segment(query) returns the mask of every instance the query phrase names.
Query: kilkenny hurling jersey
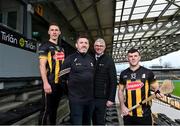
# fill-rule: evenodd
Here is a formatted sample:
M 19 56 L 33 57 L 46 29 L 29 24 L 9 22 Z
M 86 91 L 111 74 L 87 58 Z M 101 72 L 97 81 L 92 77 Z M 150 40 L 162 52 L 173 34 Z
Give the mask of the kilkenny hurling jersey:
M 155 77 L 152 71 L 144 67 L 140 66 L 141 67 L 136 70 L 137 71 L 133 71 L 129 68 L 121 72 L 120 79 L 119 83 L 125 85 L 126 89 L 126 100 L 125 105 L 129 108 L 130 108 L 135 105 L 139 103 L 143 100 L 147 98 L 150 94 L 150 84 L 155 81 Z M 130 112 L 130 116 L 135 116 L 140 117 L 147 116 L 151 113 L 150 106 L 148 103 L 146 103 Z
M 56 85 L 59 81 L 59 74 L 61 67 L 62 64 L 64 60 L 65 55 L 64 52 L 63 48 L 62 48 L 58 45 L 55 44 L 51 42 L 47 42 L 43 44 L 42 44 L 39 49 L 39 58 L 42 59 L 47 59 L 48 62 L 46 66 L 48 73 L 47 72 L 48 80 L 51 83 L 56 83 Z

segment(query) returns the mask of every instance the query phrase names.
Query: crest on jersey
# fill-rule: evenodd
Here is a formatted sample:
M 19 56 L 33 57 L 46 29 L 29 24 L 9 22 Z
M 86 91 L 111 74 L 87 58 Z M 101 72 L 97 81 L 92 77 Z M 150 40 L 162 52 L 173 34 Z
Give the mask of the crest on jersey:
M 136 79 L 136 73 L 132 73 L 131 75 L 131 79 Z

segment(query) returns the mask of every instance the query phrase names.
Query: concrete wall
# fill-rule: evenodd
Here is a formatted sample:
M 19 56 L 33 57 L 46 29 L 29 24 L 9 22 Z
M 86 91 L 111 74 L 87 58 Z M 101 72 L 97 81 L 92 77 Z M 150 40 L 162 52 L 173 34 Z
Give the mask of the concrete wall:
M 39 76 L 38 55 L 38 54 L 28 51 L 14 47 L 13 47 L 3 44 L 0 43 L 0 77 L 28 77 Z

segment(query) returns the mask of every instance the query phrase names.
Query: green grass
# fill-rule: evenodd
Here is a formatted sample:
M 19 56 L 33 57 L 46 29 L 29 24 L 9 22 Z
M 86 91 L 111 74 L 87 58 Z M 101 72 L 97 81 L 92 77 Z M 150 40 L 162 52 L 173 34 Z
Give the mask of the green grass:
M 179 96 L 180 98 L 180 81 L 173 81 L 174 87 L 175 87 L 173 93 L 172 91 L 172 95 Z

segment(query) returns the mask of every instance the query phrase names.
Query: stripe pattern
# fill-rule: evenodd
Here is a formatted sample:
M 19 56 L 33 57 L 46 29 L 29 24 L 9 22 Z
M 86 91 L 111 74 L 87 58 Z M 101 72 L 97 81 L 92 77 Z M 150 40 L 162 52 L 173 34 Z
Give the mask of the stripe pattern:
M 125 105 L 129 108 L 131 108 L 135 105 L 138 104 L 143 100 L 147 98 L 150 94 L 150 84 L 154 82 L 155 80 L 154 74 L 148 69 L 144 68 L 145 67 L 140 67 L 138 70 L 134 71 L 130 70 L 129 68 L 121 72 L 119 83 L 120 81 L 120 84 L 125 85 L 126 91 L 125 89 L 126 99 Z M 129 115 L 132 116 L 142 117 L 148 114 L 150 114 L 150 105 L 148 101 L 147 103 L 142 105 L 143 106 L 138 107 L 130 112 Z
M 39 58 L 42 59 L 46 59 L 47 61 L 47 66 L 46 64 L 47 70 L 47 74 L 49 82 L 56 83 L 54 84 L 59 84 L 59 76 L 61 68 L 62 63 L 63 65 L 65 55 L 64 52 L 63 48 L 59 47 L 59 46 L 54 44 L 50 42 L 48 42 L 46 43 L 41 46 L 40 45 L 39 52 Z

